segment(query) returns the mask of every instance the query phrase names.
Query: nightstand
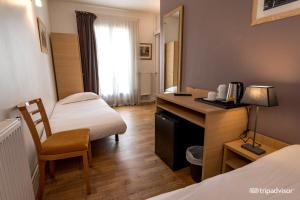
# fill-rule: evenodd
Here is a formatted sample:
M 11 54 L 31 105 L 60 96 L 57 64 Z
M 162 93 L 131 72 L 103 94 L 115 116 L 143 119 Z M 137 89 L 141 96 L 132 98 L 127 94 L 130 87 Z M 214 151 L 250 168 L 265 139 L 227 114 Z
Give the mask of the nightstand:
M 224 152 L 223 156 L 222 173 L 223 173 L 242 167 L 258 159 L 267 155 L 284 147 L 288 146 L 288 144 L 272 138 L 259 134 L 257 134 L 257 142 L 261 144 L 261 148 L 265 150 L 266 152 L 267 153 L 261 155 L 257 155 L 241 147 L 241 145 L 245 143 L 240 139 L 230 142 L 224 144 Z M 252 136 L 253 132 L 248 135 Z

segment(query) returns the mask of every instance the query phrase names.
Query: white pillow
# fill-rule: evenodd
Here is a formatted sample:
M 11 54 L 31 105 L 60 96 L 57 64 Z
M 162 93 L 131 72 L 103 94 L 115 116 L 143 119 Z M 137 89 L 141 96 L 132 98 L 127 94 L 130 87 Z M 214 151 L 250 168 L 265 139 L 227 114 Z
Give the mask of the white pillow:
M 84 92 L 82 93 L 77 93 L 69 96 L 59 101 L 59 103 L 63 105 L 66 104 L 74 103 L 84 101 L 96 99 L 100 98 L 98 97 L 100 96 L 96 94 L 91 92 Z

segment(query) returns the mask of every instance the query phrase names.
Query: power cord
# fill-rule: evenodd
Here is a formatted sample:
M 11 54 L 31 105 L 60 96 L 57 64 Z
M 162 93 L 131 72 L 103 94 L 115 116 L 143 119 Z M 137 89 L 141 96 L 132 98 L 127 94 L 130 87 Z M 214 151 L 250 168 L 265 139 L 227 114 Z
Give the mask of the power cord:
M 248 134 L 250 130 L 249 127 L 250 120 L 249 119 L 251 111 L 251 107 L 249 106 L 247 106 L 247 120 L 248 118 L 247 125 L 247 129 L 239 136 L 241 140 L 245 143 L 246 143 L 250 140 L 254 141 L 252 140 L 255 140 L 251 137 L 248 137 Z M 259 147 L 262 145 L 256 142 L 254 143 Z

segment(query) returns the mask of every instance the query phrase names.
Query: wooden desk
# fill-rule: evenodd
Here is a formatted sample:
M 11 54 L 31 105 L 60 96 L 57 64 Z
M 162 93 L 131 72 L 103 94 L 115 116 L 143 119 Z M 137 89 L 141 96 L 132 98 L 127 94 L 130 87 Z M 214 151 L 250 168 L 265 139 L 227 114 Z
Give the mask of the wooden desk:
M 203 156 L 202 179 L 205 179 L 220 174 L 222 169 L 222 165 L 223 147 L 224 143 L 238 139 L 240 134 L 246 129 L 247 123 L 247 112 L 245 108 L 237 108 L 228 110 L 212 106 L 202 103 L 194 101 L 195 98 L 208 96 L 206 90 L 197 89 L 192 91 L 193 95 L 192 97 L 175 96 L 172 94 L 159 94 L 157 97 L 157 111 L 161 111 L 164 110 L 170 112 L 204 128 L 204 152 Z

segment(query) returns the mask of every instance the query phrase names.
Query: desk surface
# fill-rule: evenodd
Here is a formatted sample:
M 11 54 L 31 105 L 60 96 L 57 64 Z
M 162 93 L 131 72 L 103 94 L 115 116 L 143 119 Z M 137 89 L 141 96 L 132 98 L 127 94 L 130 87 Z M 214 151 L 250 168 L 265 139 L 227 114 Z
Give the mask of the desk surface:
M 174 94 L 160 94 L 156 96 L 159 98 L 173 103 L 198 112 L 206 114 L 214 112 L 222 111 L 226 110 L 224 109 L 210 105 L 204 103 L 198 102 L 193 99 L 197 98 L 202 96 L 195 96 L 197 95 L 189 96 L 174 96 Z

